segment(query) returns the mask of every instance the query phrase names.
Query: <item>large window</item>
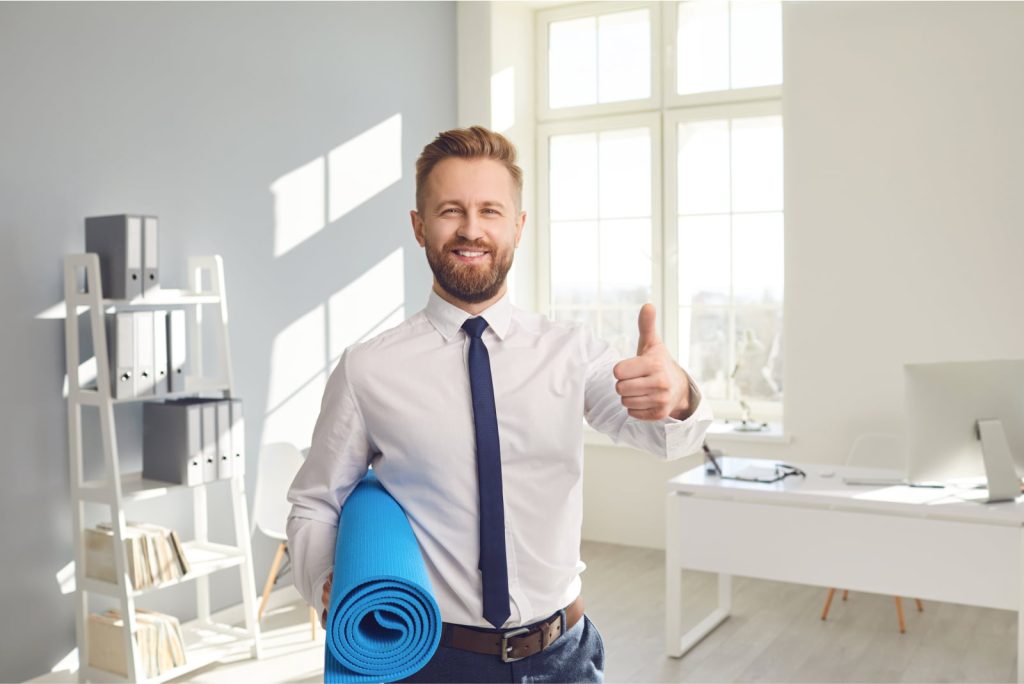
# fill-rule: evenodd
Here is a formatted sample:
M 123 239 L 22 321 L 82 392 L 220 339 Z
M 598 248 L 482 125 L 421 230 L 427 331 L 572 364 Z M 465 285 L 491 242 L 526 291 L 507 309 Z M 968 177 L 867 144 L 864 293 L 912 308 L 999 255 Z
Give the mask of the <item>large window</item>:
M 661 331 L 674 354 L 700 384 L 720 417 L 736 417 L 749 407 L 757 419 L 781 420 L 784 244 L 781 91 L 781 12 L 779 2 L 679 2 L 575 5 L 538 12 L 539 83 L 538 102 L 538 151 L 543 300 L 552 318 L 584 321 L 626 355 L 635 354 L 639 306 L 647 300 L 657 304 Z

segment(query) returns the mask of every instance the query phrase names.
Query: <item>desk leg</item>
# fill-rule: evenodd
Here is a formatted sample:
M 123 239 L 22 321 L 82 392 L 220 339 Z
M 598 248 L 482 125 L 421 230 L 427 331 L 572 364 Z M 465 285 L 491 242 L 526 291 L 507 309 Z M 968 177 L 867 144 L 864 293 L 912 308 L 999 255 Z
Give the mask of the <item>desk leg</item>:
M 666 512 L 666 654 L 671 657 L 681 657 L 725 620 L 731 612 L 731 575 L 719 573 L 717 577 L 718 589 L 717 608 L 687 632 L 683 633 L 683 609 L 681 551 L 679 530 L 682 523 L 683 496 L 669 493 Z
M 1017 657 L 1017 683 L 1024 683 L 1024 571 L 1021 574 L 1021 583 L 1018 594 L 1018 631 L 1017 638 L 1018 642 Z M 1021 533 L 1020 557 L 1021 567 L 1024 568 L 1024 529 Z

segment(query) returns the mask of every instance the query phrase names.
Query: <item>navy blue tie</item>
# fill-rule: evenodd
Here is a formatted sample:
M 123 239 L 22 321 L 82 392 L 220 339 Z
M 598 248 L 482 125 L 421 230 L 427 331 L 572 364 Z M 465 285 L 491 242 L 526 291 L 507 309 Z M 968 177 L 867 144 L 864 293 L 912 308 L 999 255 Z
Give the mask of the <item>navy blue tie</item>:
M 479 491 L 480 525 L 480 556 L 479 567 L 482 573 L 483 595 L 483 617 L 496 628 L 502 626 L 510 615 L 504 527 L 504 512 L 499 437 L 488 351 L 480 336 L 488 326 L 485 318 L 467 318 L 462 327 L 470 339 L 468 363 L 475 429 Z

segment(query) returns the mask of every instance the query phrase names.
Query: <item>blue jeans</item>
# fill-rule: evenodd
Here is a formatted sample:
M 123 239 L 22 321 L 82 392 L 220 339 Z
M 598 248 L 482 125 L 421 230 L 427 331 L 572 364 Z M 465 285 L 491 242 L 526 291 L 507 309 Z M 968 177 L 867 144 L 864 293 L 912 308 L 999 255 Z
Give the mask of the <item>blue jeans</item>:
M 581 620 L 545 650 L 532 656 L 510 663 L 505 663 L 496 655 L 484 655 L 442 646 L 421 670 L 401 682 L 447 683 L 466 682 L 510 682 L 535 683 L 558 682 L 603 682 L 604 646 L 599 631 L 585 615 Z

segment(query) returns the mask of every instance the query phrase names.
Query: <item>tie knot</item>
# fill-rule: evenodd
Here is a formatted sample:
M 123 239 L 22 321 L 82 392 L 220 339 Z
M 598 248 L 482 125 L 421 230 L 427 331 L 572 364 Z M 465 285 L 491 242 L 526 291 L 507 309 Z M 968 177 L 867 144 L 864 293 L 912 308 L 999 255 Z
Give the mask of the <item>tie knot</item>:
M 480 339 L 484 331 L 488 326 L 487 320 L 481 317 L 467 318 L 461 328 L 466 331 L 469 336 L 478 339 Z

